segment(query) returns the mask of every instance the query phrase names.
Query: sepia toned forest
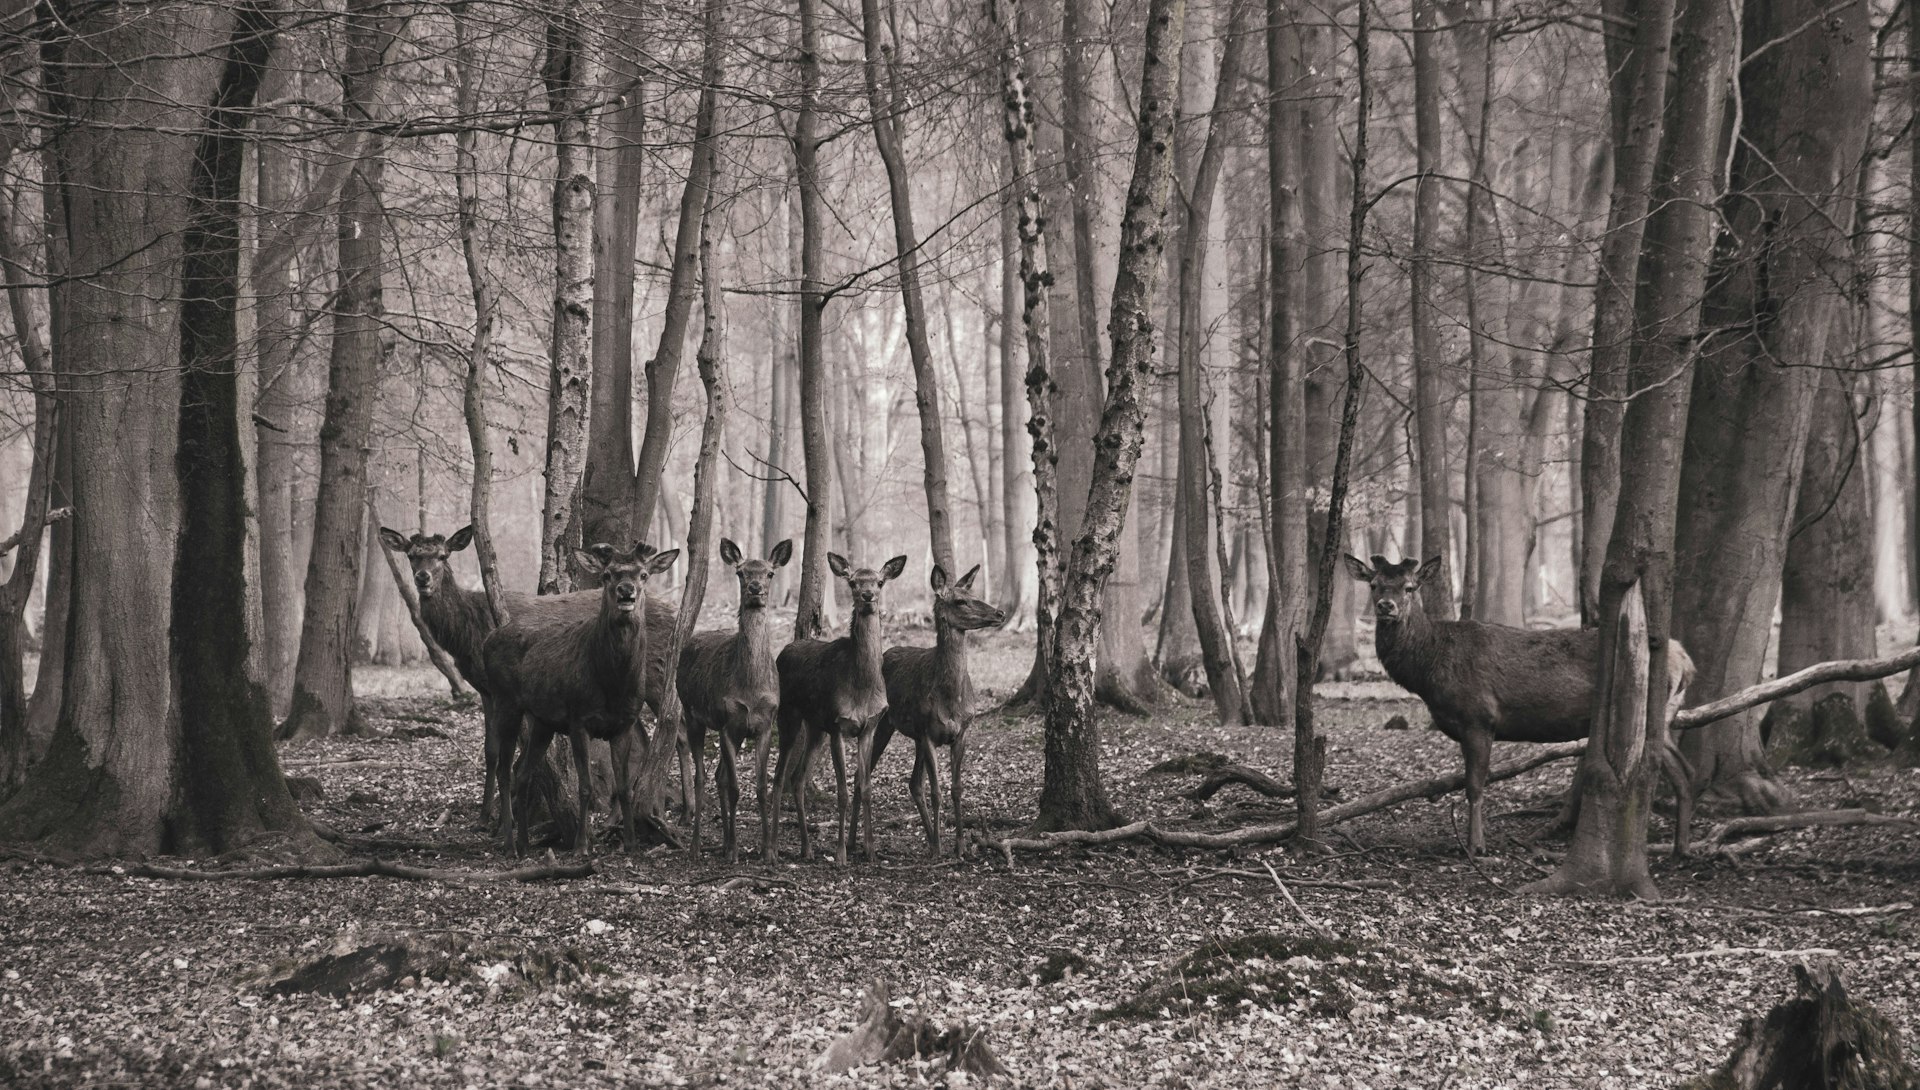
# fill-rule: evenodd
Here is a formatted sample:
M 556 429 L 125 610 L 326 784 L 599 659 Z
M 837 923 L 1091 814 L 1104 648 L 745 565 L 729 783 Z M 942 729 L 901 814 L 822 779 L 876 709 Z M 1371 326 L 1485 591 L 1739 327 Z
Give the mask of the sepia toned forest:
M 137 5 L 13 0 L 0 21 L 0 842 L 43 877 L 116 859 L 163 879 L 569 882 L 672 865 L 768 897 L 850 877 L 738 878 L 783 864 L 781 832 L 878 880 L 919 850 L 981 873 L 1283 850 L 1336 887 L 1379 889 L 1358 835 L 1508 892 L 1654 899 L 1747 864 L 1765 836 L 1863 837 L 1860 896 L 1890 903 L 1913 874 L 1920 738 L 1920 10 L 1891 0 L 1358 0 L 1026 0 L 651 4 L 633 0 L 163 0 Z M 1559 779 L 1528 796 L 1564 841 L 1523 849 L 1499 800 L 1521 773 L 1556 760 Z M 339 766 L 399 769 L 406 805 L 372 819 L 343 800 Z M 1413 849 L 1360 819 L 1465 790 Z M 1897 964 L 1819 933 L 1801 943 L 1882 984 Z M 1276 916 L 1331 940 L 1272 866 L 1233 874 L 1286 897 Z M 1754 984 L 1738 1009 L 1697 1001 L 1724 1058 Z M 1801 973 L 1802 1001 L 1846 1005 L 1835 969 Z M 1200 788 L 1170 796 L 1143 776 L 1199 773 Z M 595 861 L 602 823 L 631 858 Z M 955 1043 L 953 1070 L 998 1073 Z M 182 875 L 159 856 L 219 859 Z

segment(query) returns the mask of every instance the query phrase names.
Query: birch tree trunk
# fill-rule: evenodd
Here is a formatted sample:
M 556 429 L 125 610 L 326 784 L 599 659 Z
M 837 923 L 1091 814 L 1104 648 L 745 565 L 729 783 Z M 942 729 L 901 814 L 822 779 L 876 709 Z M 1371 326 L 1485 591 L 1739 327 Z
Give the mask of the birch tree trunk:
M 1005 510 L 1001 522 L 1005 537 L 1004 572 L 997 584 L 1001 592 L 997 602 L 1008 615 L 1007 628 L 1020 632 L 1031 626 L 1034 606 L 1032 539 L 1034 518 L 1030 439 L 1022 439 L 1021 410 L 1023 332 L 1024 328 L 1021 244 L 1017 219 L 1020 198 L 1010 199 L 1001 214 L 1001 305 L 999 366 L 1001 499 Z M 1021 325 L 1016 327 L 1016 314 L 1022 314 Z M 1020 184 L 1016 176 L 1009 181 Z
M 1052 688 L 1046 714 L 1045 766 L 1037 829 L 1104 829 L 1119 823 L 1100 778 L 1093 655 L 1101 624 L 1100 596 L 1117 560 L 1143 435 L 1142 382 L 1150 382 L 1154 346 L 1152 308 L 1165 248 L 1164 222 L 1171 194 L 1173 128 L 1178 106 L 1180 53 L 1185 31 L 1186 0 L 1150 0 L 1139 107 L 1140 127 L 1128 195 L 1109 327 L 1113 342 L 1105 407 L 1095 445 L 1095 462 L 1085 521 L 1074 545 L 1061 592 L 1061 612 L 1055 632 Z M 1134 624 L 1132 616 L 1119 616 L 1115 624 Z

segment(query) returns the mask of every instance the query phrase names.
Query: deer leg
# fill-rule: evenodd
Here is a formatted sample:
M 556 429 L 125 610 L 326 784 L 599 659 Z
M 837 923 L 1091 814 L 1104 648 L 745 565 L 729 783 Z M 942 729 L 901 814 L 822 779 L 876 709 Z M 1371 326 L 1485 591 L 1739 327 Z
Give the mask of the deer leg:
M 723 826 L 723 848 L 729 863 L 737 863 L 738 857 L 736 830 L 739 790 L 738 785 L 736 744 L 733 740 L 731 731 L 723 727 L 719 733 L 720 764 L 716 776 L 716 790 Z
M 681 783 L 682 817 L 684 821 L 690 819 L 698 826 L 698 792 L 703 789 L 701 783 L 690 776 L 690 756 L 694 766 L 694 773 L 698 773 L 703 754 L 691 753 L 692 748 L 689 738 L 684 733 L 675 739 L 676 751 Z M 698 854 L 698 837 L 696 832 L 694 854 Z
M 768 755 L 764 747 L 760 755 L 762 815 L 763 860 L 770 863 L 776 860 L 781 796 L 786 793 L 793 771 L 796 747 L 805 745 L 805 732 L 803 726 L 790 720 L 783 709 L 778 718 L 779 752 L 772 781 L 773 793 L 771 810 L 767 805 L 765 769 Z
M 937 785 L 937 769 L 933 762 L 930 744 L 915 738 L 914 763 L 909 782 L 910 794 L 923 825 L 923 831 L 928 840 L 930 854 L 937 850 L 937 801 L 930 813 L 925 796 L 928 781 Z
M 484 763 L 483 776 L 483 794 L 479 818 L 479 828 L 484 831 L 490 828 L 496 790 L 496 767 L 499 744 L 493 728 L 491 701 L 482 695 L 481 701 L 483 720 Z M 500 787 L 504 791 L 503 783 Z
M 873 820 L 871 794 L 872 772 L 871 749 L 876 724 L 871 718 L 864 724 L 856 742 L 856 786 L 859 803 L 857 810 L 859 827 L 861 832 L 863 858 L 867 863 L 874 860 L 873 840 Z
M 962 772 L 965 754 L 964 731 L 956 734 L 949 748 L 949 764 L 953 818 L 953 833 L 956 857 L 965 857 L 967 843 L 964 831 L 962 812 Z
M 798 812 L 802 860 L 810 860 L 814 857 L 810 825 L 810 808 L 808 802 L 808 791 L 812 777 L 812 766 L 824 737 L 810 723 L 803 733 L 804 743 L 797 759 L 797 766 L 791 770 L 796 808 Z
M 1469 808 L 1467 849 L 1470 856 L 1484 855 L 1484 794 L 1489 771 L 1492 736 L 1490 731 L 1480 728 L 1470 728 L 1463 733 L 1461 743 L 1465 759 L 1466 787 Z
M 693 782 L 690 795 L 683 793 L 683 801 L 689 802 L 691 807 L 692 834 L 690 848 L 691 855 L 697 859 L 702 853 L 701 839 L 703 820 L 706 774 L 704 759 L 705 728 L 688 716 L 686 720 L 685 741 L 686 749 L 691 751 Z M 686 791 L 683 765 L 683 792 Z
M 776 857 L 775 840 L 778 810 L 778 797 L 774 797 L 769 807 L 769 792 L 768 767 L 773 734 L 771 722 L 762 726 L 756 740 L 756 764 L 757 798 L 761 829 L 761 857 L 764 862 L 772 862 Z
M 514 777 L 514 758 L 523 718 L 516 709 L 506 709 L 496 703 L 486 711 L 485 727 L 489 759 L 492 763 L 490 773 L 494 783 L 498 812 L 493 834 L 504 844 L 510 844 L 513 835 Z
M 638 842 L 638 814 L 633 789 L 633 775 L 634 750 L 645 745 L 641 724 L 637 720 L 629 729 L 616 735 L 610 741 L 614 771 L 614 801 L 620 814 L 619 833 L 624 850 L 632 852 Z
M 525 725 L 527 734 L 513 777 L 513 795 L 511 801 L 503 796 L 502 829 L 510 839 L 516 854 L 524 855 L 529 850 L 527 820 L 531 810 L 531 798 L 534 770 L 545 758 L 553 733 L 546 725 L 529 719 Z
M 844 867 L 847 863 L 847 847 L 850 829 L 848 823 L 848 801 L 844 735 L 848 725 L 842 722 L 840 729 L 831 734 L 829 739 L 836 780 L 837 824 L 835 850 L 836 863 Z
M 569 741 L 573 754 L 577 781 L 579 805 L 579 825 L 576 836 L 575 851 L 587 856 L 592 856 L 592 841 L 590 815 L 591 805 L 591 775 L 588 752 L 588 736 L 579 726 L 570 724 L 568 730 Z

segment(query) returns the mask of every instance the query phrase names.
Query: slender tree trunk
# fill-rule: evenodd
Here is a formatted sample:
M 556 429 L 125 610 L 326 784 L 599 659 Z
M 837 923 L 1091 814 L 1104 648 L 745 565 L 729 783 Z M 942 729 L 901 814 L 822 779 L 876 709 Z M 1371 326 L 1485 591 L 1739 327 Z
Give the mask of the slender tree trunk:
M 1833 272 L 1848 265 L 1854 182 L 1871 110 L 1870 33 L 1864 8 L 1829 13 L 1811 0 L 1765 0 L 1746 7 L 1742 41 L 1781 43 L 1745 61 L 1739 74 L 1744 119 L 1724 206 L 1727 229 L 1706 301 L 1707 326 L 1743 332 L 1710 342 L 1700 358 L 1687 425 L 1674 612 L 1679 634 L 1699 666 L 1689 702 L 1711 700 L 1755 683 L 1762 677 L 1820 371 L 1840 291 Z M 1686 735 L 1682 745 L 1699 785 L 1731 793 L 1749 810 L 1771 809 L 1786 803 L 1785 793 L 1766 773 L 1756 716 L 1750 711 Z
M 1224 725 L 1238 725 L 1251 717 L 1233 648 L 1233 635 L 1224 621 L 1208 497 L 1211 465 L 1206 438 L 1208 408 L 1203 395 L 1202 352 L 1206 318 L 1201 312 L 1212 210 L 1225 155 L 1225 129 L 1238 79 L 1245 36 L 1237 32 L 1243 1 L 1225 13 L 1224 38 L 1207 133 L 1187 198 L 1179 262 L 1178 425 L 1180 489 L 1185 512 L 1183 545 L 1191 613 L 1216 709 Z
M 1437 620 L 1455 617 L 1450 537 L 1452 503 L 1447 455 L 1447 385 L 1434 300 L 1433 257 L 1436 231 L 1440 228 L 1441 181 L 1431 176 L 1439 171 L 1445 155 L 1439 115 L 1441 96 L 1435 40 L 1438 34 L 1437 0 L 1416 0 L 1414 7 L 1413 54 L 1415 88 L 1416 166 L 1422 177 L 1416 182 L 1412 261 L 1410 266 L 1416 444 L 1418 448 L 1421 540 L 1421 560 L 1441 558 L 1440 569 L 1422 600 L 1426 612 Z
M 580 496 L 582 541 L 626 544 L 635 538 L 634 448 L 632 440 L 634 267 L 645 160 L 646 99 L 639 51 L 644 40 L 643 8 L 632 0 L 617 0 L 608 12 L 609 42 L 605 58 L 607 83 L 614 100 L 601 119 L 594 212 L 591 341 L 592 378 L 586 460 Z
M 352 695 L 351 656 L 363 552 L 363 524 L 368 486 L 368 447 L 381 370 L 383 244 L 387 221 L 381 198 L 386 155 L 381 138 L 362 143 L 363 158 L 343 184 L 337 223 L 338 287 L 335 294 L 325 418 L 321 431 L 319 491 L 315 510 L 312 552 L 308 564 L 302 634 L 289 713 L 278 729 L 282 738 L 324 737 L 363 730 Z M 378 0 L 352 0 L 346 20 L 345 112 L 353 124 L 373 123 L 387 54 L 397 28 Z
M 1908 583 L 1914 609 L 1920 614 L 1920 350 L 1915 350 L 1909 367 L 1912 375 L 1907 471 L 1905 490 L 1907 505 Z M 1908 223 L 1908 270 L 1907 291 L 1910 346 L 1920 346 L 1920 125 L 1910 125 L 1908 135 L 1910 161 Z M 1913 116 L 1920 116 L 1920 0 L 1909 0 L 1907 7 L 1907 28 L 1909 96 Z M 1920 721 L 1920 666 L 1908 673 L 1899 705 L 1900 717 L 1908 723 Z
M 1608 0 L 1608 13 L 1621 16 L 1634 27 L 1629 51 L 1608 38 L 1614 179 L 1597 280 L 1590 368 L 1581 455 L 1582 551 L 1579 582 L 1583 617 L 1595 622 L 1601 576 L 1621 487 L 1620 432 L 1625 407 L 1623 399 L 1634 338 L 1635 290 L 1656 159 L 1661 141 L 1676 0 Z
M 1001 523 L 1005 535 L 1004 572 L 996 584 L 1000 590 L 999 603 L 1009 617 L 1007 627 L 1017 631 L 1030 626 L 1033 611 L 1032 544 L 1033 505 L 1032 501 L 1031 441 L 1021 438 L 1022 334 L 1014 316 L 1022 311 L 1021 250 L 1016 199 L 1008 201 L 1001 213 L 1001 290 L 999 367 L 1001 500 L 1005 509 Z
M 1116 562 L 1143 436 L 1142 382 L 1150 382 L 1153 347 L 1152 307 L 1165 247 L 1164 222 L 1171 195 L 1173 129 L 1179 101 L 1179 58 L 1185 31 L 1185 0 L 1150 0 L 1139 107 L 1140 127 L 1123 223 L 1110 326 L 1113 343 L 1105 407 L 1096 441 L 1093 479 L 1082 529 L 1075 541 L 1061 593 L 1061 613 L 1055 630 L 1052 685 L 1046 720 L 1045 766 L 1037 829 L 1106 828 L 1119 823 L 1100 778 L 1093 656 L 1101 625 L 1101 592 Z M 1134 624 L 1133 617 L 1119 616 L 1115 624 Z
M 1270 490 L 1269 592 L 1252 685 L 1251 704 L 1257 721 L 1274 725 L 1290 722 L 1296 700 L 1295 651 L 1309 596 L 1305 398 L 1307 353 L 1299 335 L 1306 249 L 1301 203 L 1304 138 L 1301 106 L 1288 97 L 1301 79 L 1300 41 L 1291 20 L 1293 10 L 1282 0 L 1267 0 L 1265 39 L 1270 92 L 1267 112 L 1269 329 L 1268 424 Z
M 275 715 L 284 715 L 289 706 L 300 631 L 301 591 L 293 540 L 293 489 L 297 457 L 294 432 L 301 376 L 292 311 L 292 285 L 287 262 L 277 262 L 268 268 L 256 270 L 251 292 L 257 302 L 255 354 L 260 373 L 254 430 L 260 552 L 263 664 L 270 704 Z M 293 200 L 293 163 L 284 145 L 270 140 L 256 144 L 257 188 L 263 234 L 270 234 Z M 262 98 L 275 99 L 282 86 L 292 87 L 292 68 L 283 61 L 273 64 Z
M 801 222 L 799 285 L 799 402 L 806 467 L 806 519 L 799 603 L 795 621 L 795 639 L 815 638 L 826 632 L 826 553 L 829 548 L 832 472 L 826 424 L 825 366 L 822 342 L 822 325 L 825 302 L 821 274 L 823 243 L 817 158 L 820 69 L 818 0 L 798 0 L 800 92 L 793 133 Z
M 874 137 L 888 177 L 898 273 L 908 346 L 914 372 L 932 559 L 952 577 L 956 574 L 947 480 L 947 463 L 941 413 L 939 384 L 930 346 L 920 281 L 919 239 L 913 217 L 909 171 L 902 143 L 906 100 L 897 69 L 898 43 L 887 44 L 881 22 L 879 0 L 861 0 L 865 80 Z

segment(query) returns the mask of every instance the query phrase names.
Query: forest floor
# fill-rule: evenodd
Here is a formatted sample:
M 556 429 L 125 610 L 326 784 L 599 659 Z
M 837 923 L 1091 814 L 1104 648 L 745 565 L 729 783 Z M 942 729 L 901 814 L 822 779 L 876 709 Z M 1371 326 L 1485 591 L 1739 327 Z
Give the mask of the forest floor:
M 1654 858 L 1661 903 L 1551 901 L 1514 892 L 1549 871 L 1566 837 L 1547 831 L 1573 765 L 1563 761 L 1490 788 L 1490 857 L 1470 865 L 1462 856 L 1465 804 L 1459 796 L 1410 803 L 1338 826 L 1324 855 L 1289 846 L 1238 855 L 1130 845 L 931 863 L 905 785 L 909 749 L 895 746 L 877 775 L 878 863 L 741 862 L 662 849 L 633 856 L 603 849 L 592 878 L 532 883 L 469 884 L 372 878 L 268 881 L 168 881 L 20 860 L 0 863 L 0 908 L 7 933 L 0 968 L 0 1084 L 11 1086 L 925 1086 L 911 1063 L 826 1075 L 812 1065 L 858 1019 L 862 989 L 884 979 L 901 1009 L 980 1026 L 1017 1085 L 1060 1087 L 1671 1087 L 1722 1062 L 1742 1021 L 1788 996 L 1795 957 L 1834 956 L 1854 996 L 1876 1005 L 1920 1050 L 1920 832 L 1903 825 L 1794 830 L 1736 857 Z M 382 737 L 285 747 L 288 772 L 318 777 L 325 791 L 309 812 L 349 838 L 346 852 L 428 867 L 496 871 L 518 865 L 473 828 L 481 778 L 478 712 L 449 704 L 433 674 L 366 670 L 362 688 Z M 1291 739 L 1271 729 L 1219 729 L 1206 706 L 1184 701 L 1153 718 L 1109 717 L 1103 739 L 1104 775 L 1122 812 L 1202 829 L 1287 819 L 1291 807 L 1230 786 L 1203 808 L 1182 797 L 1199 775 L 1151 771 L 1169 758 L 1217 752 L 1285 779 Z M 1343 798 L 1460 767 L 1459 753 L 1397 687 L 1376 681 L 1323 687 L 1330 782 Z M 972 728 L 969 815 L 1000 835 L 1032 818 L 1042 764 L 1039 721 L 987 713 Z M 1783 776 L 1805 804 L 1920 816 L 1920 771 L 1883 766 Z M 420 967 L 389 987 L 338 996 L 277 986 L 297 964 L 383 940 L 405 941 Z M 975 659 L 984 699 L 1003 697 L 1025 668 L 1022 637 L 998 636 Z M 830 840 L 832 802 L 814 808 Z M 1397 713 L 1415 729 L 1381 729 Z M 1653 839 L 1672 836 L 1662 812 Z

